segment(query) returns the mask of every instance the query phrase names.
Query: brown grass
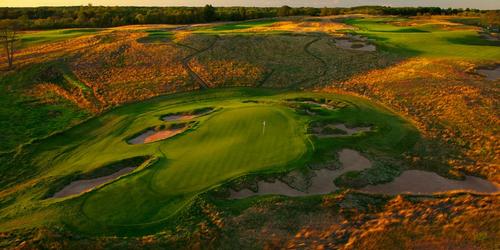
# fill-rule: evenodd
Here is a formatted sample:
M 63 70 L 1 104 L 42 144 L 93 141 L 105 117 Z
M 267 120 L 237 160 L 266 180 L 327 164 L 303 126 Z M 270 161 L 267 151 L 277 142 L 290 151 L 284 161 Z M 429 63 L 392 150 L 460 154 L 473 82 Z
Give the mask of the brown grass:
M 477 65 L 464 61 L 454 61 L 435 59 L 414 58 L 384 69 L 374 70 L 361 74 L 341 83 L 335 83 L 324 90 L 334 92 L 340 89 L 366 96 L 381 102 L 413 119 L 420 130 L 427 139 L 442 142 L 432 149 L 432 145 L 422 144 L 420 149 L 428 153 L 423 156 L 417 156 L 415 160 L 419 161 L 421 157 L 427 157 L 433 160 L 442 157 L 441 161 L 452 166 L 457 170 L 463 170 L 468 173 L 483 175 L 494 181 L 500 181 L 500 148 L 498 138 L 500 120 L 498 110 L 500 91 L 498 84 L 486 81 L 479 76 L 470 73 Z M 440 154 L 448 148 L 459 153 L 451 154 Z

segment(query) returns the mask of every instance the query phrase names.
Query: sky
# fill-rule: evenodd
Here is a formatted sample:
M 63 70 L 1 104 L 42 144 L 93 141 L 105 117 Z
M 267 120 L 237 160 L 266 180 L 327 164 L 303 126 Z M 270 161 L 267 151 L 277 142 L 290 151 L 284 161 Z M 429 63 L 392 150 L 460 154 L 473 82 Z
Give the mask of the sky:
M 22 7 L 45 6 L 73 6 L 86 5 L 90 3 L 94 5 L 111 6 L 202 6 L 206 4 L 211 4 L 215 6 L 246 6 L 267 7 L 287 5 L 294 7 L 348 7 L 364 5 L 378 5 L 399 7 L 404 6 L 433 6 L 444 7 L 463 8 L 494 9 L 500 9 L 500 0 L 256 0 L 252 1 L 246 0 L 0 0 L 0 7 Z

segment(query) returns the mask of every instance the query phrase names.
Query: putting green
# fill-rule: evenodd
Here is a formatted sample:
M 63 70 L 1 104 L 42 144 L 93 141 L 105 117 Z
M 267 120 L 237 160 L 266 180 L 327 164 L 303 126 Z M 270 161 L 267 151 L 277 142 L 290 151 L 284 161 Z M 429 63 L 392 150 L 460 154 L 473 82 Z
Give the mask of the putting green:
M 135 235 L 154 232 L 167 226 L 175 226 L 178 218 L 198 218 L 199 214 L 190 210 L 200 194 L 245 175 L 285 172 L 310 165 L 332 160 L 332 155 L 345 148 L 397 157 L 413 146 L 418 137 L 418 132 L 410 123 L 380 106 L 356 97 L 318 93 L 292 93 L 259 89 L 233 88 L 208 90 L 194 93 L 175 94 L 117 108 L 66 131 L 27 146 L 11 164 L 19 168 L 29 168 L 36 183 L 13 195 L 17 202 L 4 206 L 0 218 L 0 231 L 25 227 L 28 219 L 31 226 L 52 224 L 68 226 L 74 230 L 90 234 Z M 78 173 L 91 173 L 112 163 L 138 156 L 152 156 L 155 160 L 127 175 L 82 194 L 63 198 L 46 198 L 48 194 L 61 190 Z M 340 138 L 320 138 L 312 136 L 308 131 L 310 122 L 323 121 L 330 123 L 341 123 L 352 126 L 373 126 L 373 131 Z M 151 128 L 171 127 L 184 122 L 190 122 L 190 129 L 165 140 L 144 144 L 128 144 L 128 140 Z M 161 118 L 168 114 L 184 113 L 194 114 L 190 120 L 176 121 L 165 121 Z M 195 114 L 194 110 L 211 110 L 206 108 L 213 108 L 212 112 Z
M 249 172 L 264 170 L 283 165 L 300 157 L 306 150 L 306 144 L 304 134 L 305 130 L 301 131 L 298 123 L 293 119 L 291 111 L 277 106 L 251 104 L 225 108 L 204 120 L 197 129 L 172 141 L 165 141 L 158 143 L 157 148 L 167 158 L 156 169 L 138 177 L 121 181 L 115 185 L 108 186 L 91 195 L 86 201 L 83 210 L 88 217 L 114 224 L 137 223 L 155 221 L 169 215 L 173 209 L 183 205 L 183 203 L 168 198 L 177 196 L 187 198 L 223 181 L 237 177 Z M 166 210 L 161 209 L 166 206 L 170 208 Z M 151 198 L 145 202 L 146 197 Z M 121 209 L 125 207 L 133 209 Z

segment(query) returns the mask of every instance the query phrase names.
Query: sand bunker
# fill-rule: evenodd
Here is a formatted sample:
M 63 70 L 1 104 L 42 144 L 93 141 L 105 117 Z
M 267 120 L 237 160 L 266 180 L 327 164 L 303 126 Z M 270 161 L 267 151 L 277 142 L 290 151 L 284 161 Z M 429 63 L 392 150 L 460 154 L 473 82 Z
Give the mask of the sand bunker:
M 371 52 L 376 51 L 376 46 L 371 44 L 368 44 L 364 41 L 353 41 L 345 39 L 336 39 L 335 41 L 335 45 L 340 48 L 344 49 L 362 51 L 367 51 Z
M 497 34 L 485 32 L 480 35 L 481 38 L 491 41 L 500 41 L 500 36 L 497 35 Z
M 500 79 L 500 66 L 498 66 L 494 69 L 478 69 L 477 72 L 478 73 L 486 77 L 487 80 L 494 81 Z
M 315 135 L 322 138 L 339 137 L 351 136 L 358 133 L 371 131 L 373 129 L 370 127 L 357 127 L 349 128 L 344 125 L 346 124 L 330 124 L 323 127 L 317 127 L 313 128 Z
M 174 136 L 183 132 L 187 129 L 187 127 L 183 127 L 181 128 L 173 128 L 169 129 L 161 130 L 158 131 L 154 129 L 150 129 L 137 136 L 132 139 L 129 140 L 128 143 L 133 145 L 140 144 L 150 143 L 166 139 Z
M 312 101 L 304 101 L 306 102 L 302 102 L 305 103 L 315 105 L 317 105 L 321 107 L 329 110 L 333 110 L 337 108 L 336 106 L 324 103 L 320 103 Z
M 360 190 L 372 193 L 377 193 L 394 195 L 402 193 L 419 194 L 430 194 L 442 192 L 457 191 L 465 191 L 481 193 L 495 193 L 500 191 L 500 185 L 488 181 L 477 177 L 469 176 L 463 181 L 447 179 L 436 174 L 436 173 L 418 170 L 409 170 L 404 172 L 392 182 L 378 185 L 370 185 L 363 188 Z
M 162 120 L 167 121 L 180 121 L 189 120 L 197 116 L 193 115 L 185 115 L 181 114 L 179 115 L 169 115 L 162 117 Z
M 127 167 L 129 168 L 124 168 L 110 175 L 102 177 L 86 180 L 82 180 L 74 181 L 52 196 L 54 198 L 60 198 L 69 196 L 83 193 L 88 191 L 98 186 L 108 182 L 128 173 L 132 172 L 136 167 Z
M 192 119 L 199 116 L 205 115 L 214 111 L 216 109 L 209 107 L 207 108 L 202 108 L 198 109 L 188 112 L 184 112 L 168 114 L 160 118 L 164 121 L 183 121 Z
M 372 166 L 370 161 L 364 157 L 359 152 L 349 149 L 343 149 L 339 154 L 339 160 L 342 164 L 342 168 L 337 170 L 322 169 L 314 171 L 314 176 L 311 180 L 311 186 L 309 186 L 306 192 L 299 191 L 278 180 L 272 182 L 258 181 L 258 192 L 254 192 L 248 189 L 244 189 L 239 191 L 230 190 L 230 199 L 239 199 L 257 195 L 267 195 L 269 194 L 291 196 L 302 196 L 323 194 L 327 194 L 337 190 L 337 188 L 333 181 L 341 175 L 349 171 L 360 171 Z

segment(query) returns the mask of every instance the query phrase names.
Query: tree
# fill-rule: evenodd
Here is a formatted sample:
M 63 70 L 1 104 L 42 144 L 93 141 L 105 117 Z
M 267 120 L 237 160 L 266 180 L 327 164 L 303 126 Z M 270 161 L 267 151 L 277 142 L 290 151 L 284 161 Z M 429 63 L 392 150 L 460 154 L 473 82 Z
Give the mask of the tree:
M 211 5 L 208 5 L 207 3 L 203 9 L 203 16 L 205 20 L 205 21 L 209 22 L 214 21 L 216 16 L 216 12 L 215 8 Z
M 280 17 L 289 16 L 292 9 L 292 8 L 286 5 L 285 5 L 281 7 L 280 7 L 277 13 L 278 16 Z
M 5 51 L 8 65 L 9 70 L 13 67 L 15 47 L 15 44 L 18 40 L 18 36 L 19 24 L 16 20 L 12 20 L 6 19 L 8 20 L 2 20 L 2 22 L 0 22 L 0 42 L 3 46 Z
M 138 23 L 143 24 L 145 23 L 145 16 L 139 13 L 139 15 L 138 13 L 135 17 L 135 19 Z

